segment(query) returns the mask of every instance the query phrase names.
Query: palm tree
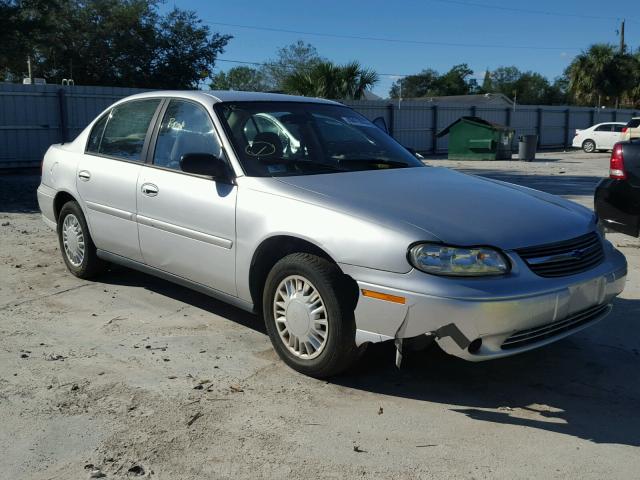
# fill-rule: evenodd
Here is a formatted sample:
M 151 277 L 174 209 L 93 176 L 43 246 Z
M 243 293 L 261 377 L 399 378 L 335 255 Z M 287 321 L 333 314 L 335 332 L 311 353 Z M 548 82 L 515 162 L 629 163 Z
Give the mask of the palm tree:
M 587 104 L 593 104 L 597 102 L 597 105 L 618 103 L 634 85 L 632 76 L 630 72 L 630 66 L 633 61 L 633 57 L 626 53 L 620 53 L 614 45 L 604 44 L 594 44 L 586 51 L 577 56 L 569 66 L 566 73 L 569 79 L 569 89 L 578 103 Z
M 322 61 L 306 70 L 294 72 L 285 78 L 283 86 L 286 92 L 300 95 L 334 99 L 361 99 L 366 91 L 372 88 L 378 80 L 378 76 L 376 72 L 370 69 L 362 68 L 360 64 L 355 61 L 340 66 L 328 61 Z

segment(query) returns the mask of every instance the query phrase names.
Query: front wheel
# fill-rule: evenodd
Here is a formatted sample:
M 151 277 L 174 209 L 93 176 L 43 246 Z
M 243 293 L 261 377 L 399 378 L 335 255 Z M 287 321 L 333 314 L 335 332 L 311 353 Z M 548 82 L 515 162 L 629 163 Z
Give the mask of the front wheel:
M 274 348 L 283 361 L 296 370 L 311 377 L 324 378 L 338 374 L 350 367 L 358 357 L 358 350 L 355 344 L 355 325 L 353 309 L 353 302 L 349 300 L 352 287 L 335 264 L 314 255 L 303 253 L 295 253 L 285 257 L 275 264 L 267 278 L 263 295 L 263 312 L 267 330 Z
M 86 279 L 91 278 L 102 272 L 105 267 L 105 262 L 98 258 L 96 252 L 96 248 L 91 238 L 83 212 L 77 202 L 73 201 L 69 201 L 61 208 L 57 223 L 57 231 L 63 259 L 69 271 L 74 275 L 80 278 Z
M 582 147 L 584 152 L 587 153 L 593 153 L 596 149 L 596 145 L 594 141 L 592 140 L 585 140 L 583 143 Z

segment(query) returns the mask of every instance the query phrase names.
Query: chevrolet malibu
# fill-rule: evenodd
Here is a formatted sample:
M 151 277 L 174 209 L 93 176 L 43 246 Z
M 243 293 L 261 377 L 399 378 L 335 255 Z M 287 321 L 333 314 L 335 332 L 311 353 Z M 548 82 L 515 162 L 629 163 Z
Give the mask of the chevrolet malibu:
M 120 264 L 173 281 L 261 315 L 275 350 L 286 364 L 307 375 L 325 377 L 340 373 L 355 361 L 366 343 L 395 341 L 398 362 L 409 340 L 428 337 L 450 354 L 475 362 L 524 352 L 565 337 L 606 317 L 626 278 L 626 258 L 607 241 L 594 212 L 567 200 L 523 187 L 424 165 L 391 137 L 355 111 L 332 101 L 282 95 L 233 92 L 150 92 L 122 99 L 103 112 L 71 143 L 51 146 L 44 158 L 38 198 L 45 222 L 57 231 L 63 259 L 71 273 L 82 278 L 96 277 L 108 263 Z

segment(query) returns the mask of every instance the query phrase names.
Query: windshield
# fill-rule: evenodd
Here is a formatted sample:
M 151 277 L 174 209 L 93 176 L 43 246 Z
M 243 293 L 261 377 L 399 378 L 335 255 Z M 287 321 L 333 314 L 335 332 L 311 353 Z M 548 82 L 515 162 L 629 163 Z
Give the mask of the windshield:
M 246 174 L 250 176 L 281 176 L 304 175 L 362 170 L 420 167 L 425 166 L 407 150 L 363 116 L 346 107 L 335 105 L 295 102 L 230 102 L 216 104 L 215 108 L 231 141 Z

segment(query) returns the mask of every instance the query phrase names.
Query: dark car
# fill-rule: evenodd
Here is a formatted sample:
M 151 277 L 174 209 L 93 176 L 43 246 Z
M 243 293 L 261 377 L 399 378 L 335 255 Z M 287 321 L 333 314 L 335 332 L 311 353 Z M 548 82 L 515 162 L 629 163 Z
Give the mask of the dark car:
M 636 237 L 640 236 L 640 139 L 633 140 L 617 143 L 614 147 L 610 161 L 610 177 L 599 182 L 595 194 L 595 210 L 607 228 Z

